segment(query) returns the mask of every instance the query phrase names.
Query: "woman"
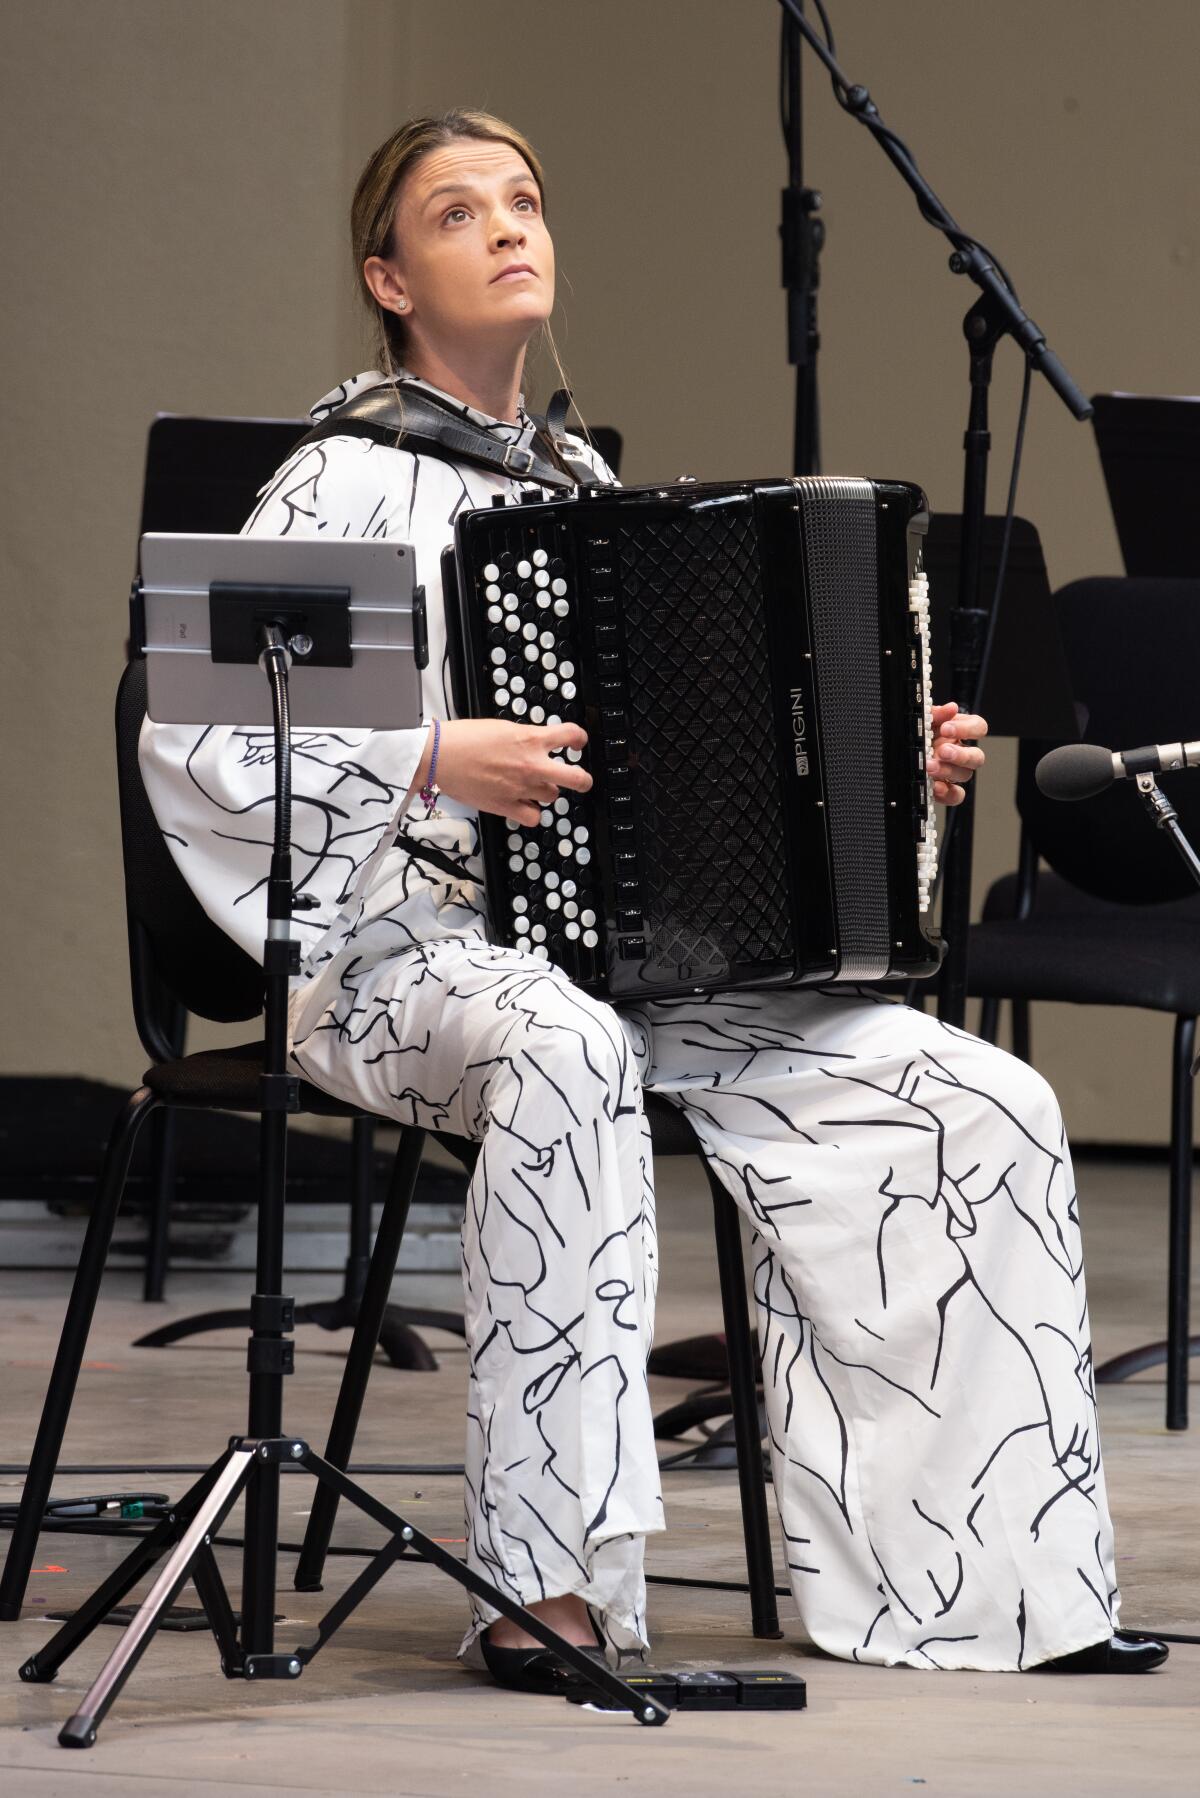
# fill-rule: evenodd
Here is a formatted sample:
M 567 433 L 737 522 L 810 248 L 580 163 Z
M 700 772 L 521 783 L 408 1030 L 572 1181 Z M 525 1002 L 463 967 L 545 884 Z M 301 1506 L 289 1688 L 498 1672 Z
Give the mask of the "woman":
M 298 450 L 264 491 L 246 530 L 257 535 L 391 536 L 414 545 L 429 604 L 428 727 L 412 732 L 294 732 L 297 883 L 320 903 L 296 919 L 307 953 L 291 1002 L 292 1061 L 307 1079 L 363 1107 L 480 1142 L 462 1237 L 470 1377 L 466 1489 L 469 1561 L 575 1642 L 590 1643 L 595 1618 L 614 1652 L 646 1647 L 643 1539 L 664 1525 L 646 1377 L 656 1277 L 651 1165 L 639 1091 L 643 1081 L 681 1106 L 758 1236 L 755 1277 L 775 1478 L 795 1598 L 810 1638 L 832 1654 L 888 1664 L 1013 1669 L 1051 1662 L 1140 1671 L 1167 1651 L 1114 1638 L 1116 1579 L 1098 1442 L 1077 1218 L 1061 1124 L 1051 1090 L 1023 1063 L 923 1015 L 851 990 L 729 994 L 639 1005 L 618 1015 L 531 954 L 489 944 L 484 937 L 476 813 L 486 810 L 531 825 L 562 789 L 587 790 L 580 728 L 452 717 L 438 563 L 459 511 L 519 497 L 527 483 L 358 438 L 333 436 Z M 457 113 L 407 124 L 372 156 L 354 194 L 354 264 L 379 331 L 381 373 L 357 377 L 313 408 L 320 420 L 372 381 L 421 382 L 503 442 L 531 442 L 520 391 L 526 345 L 552 313 L 555 269 L 539 162 L 523 136 L 487 114 Z M 260 952 L 271 781 L 267 732 L 146 726 L 141 750 L 146 784 L 177 861 L 210 914 L 252 953 Z M 982 761 L 983 720 L 938 707 L 935 794 L 952 805 Z M 499 1678 L 533 1685 L 547 1670 L 528 1636 L 479 1605 L 468 1636 Z M 460 880 L 396 845 L 403 832 L 465 866 Z

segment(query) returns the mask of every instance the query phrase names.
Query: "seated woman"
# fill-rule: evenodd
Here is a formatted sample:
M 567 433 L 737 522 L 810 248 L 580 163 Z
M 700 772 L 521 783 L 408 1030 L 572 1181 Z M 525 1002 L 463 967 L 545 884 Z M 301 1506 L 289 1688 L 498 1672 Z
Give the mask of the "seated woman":
M 583 994 L 541 956 L 486 941 L 477 814 L 483 810 L 532 825 L 563 789 L 587 790 L 579 727 L 453 717 L 439 563 L 459 512 L 541 489 L 464 463 L 338 434 L 298 449 L 266 488 L 246 530 L 255 535 L 385 536 L 413 544 L 427 593 L 431 652 L 423 692 L 429 727 L 410 732 L 294 731 L 296 883 L 320 904 L 296 918 L 306 957 L 291 1000 L 292 1061 L 305 1078 L 364 1109 L 478 1141 L 462 1237 L 468 1351 L 467 1550 L 471 1565 L 576 1642 L 591 1642 L 594 1619 L 613 1652 L 647 1647 L 643 1543 L 665 1525 L 646 1376 L 657 1274 L 651 1161 L 640 1096 L 643 1083 L 681 1107 L 756 1234 L 755 1283 L 775 1483 L 793 1592 L 807 1637 L 832 1655 L 885 1664 L 1015 1671 L 1049 1663 L 1109 1672 L 1157 1665 L 1166 1648 L 1115 1636 L 1117 1589 L 1099 1443 L 1076 1201 L 1058 1107 L 1047 1084 L 1025 1064 L 924 1014 L 850 988 L 716 994 L 615 1010 Z M 453 113 L 406 124 L 372 155 L 353 196 L 353 260 L 377 328 L 380 370 L 346 382 L 313 408 L 320 420 L 372 383 L 425 387 L 503 443 L 528 446 L 535 432 L 520 397 L 526 345 L 552 313 L 555 271 L 539 160 L 519 132 L 484 113 Z M 272 778 L 268 732 L 146 725 L 141 745 L 145 783 L 176 860 L 209 914 L 254 955 L 261 953 Z M 478 1604 L 467 1636 L 498 1678 L 532 1687 L 546 1677 L 544 1650 Z M 953 805 L 982 761 L 983 720 L 937 707 L 936 796 Z M 440 855 L 436 867 L 410 853 L 413 840 Z M 575 456 L 607 474 L 582 442 Z

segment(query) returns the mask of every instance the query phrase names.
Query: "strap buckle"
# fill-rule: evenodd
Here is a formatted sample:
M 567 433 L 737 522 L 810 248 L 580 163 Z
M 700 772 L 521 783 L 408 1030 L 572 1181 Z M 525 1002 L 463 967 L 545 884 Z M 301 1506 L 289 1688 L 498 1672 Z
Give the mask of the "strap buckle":
M 514 444 L 510 444 L 505 447 L 502 460 L 505 468 L 520 475 L 526 475 L 534 468 L 535 459 L 532 452 Z

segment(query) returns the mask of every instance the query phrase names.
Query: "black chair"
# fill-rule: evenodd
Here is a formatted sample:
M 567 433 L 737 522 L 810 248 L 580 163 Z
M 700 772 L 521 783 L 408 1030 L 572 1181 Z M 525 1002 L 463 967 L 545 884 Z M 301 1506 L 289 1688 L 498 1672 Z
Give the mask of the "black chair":
M 137 743 L 145 707 L 145 664 L 135 660 L 122 675 L 117 702 L 118 779 L 135 1010 L 140 1035 L 153 1064 L 124 1109 L 108 1143 L 0 1587 L 0 1621 L 18 1616 L 58 1460 L 134 1146 L 145 1120 L 165 1107 L 258 1113 L 263 1044 L 256 1042 L 181 1057 L 170 1053 L 171 1043 L 144 1028 L 145 1018 L 172 1006 L 222 1022 L 249 1020 L 261 1014 L 262 970 L 208 919 L 170 857 L 145 793 L 137 758 Z M 744 1268 L 736 1206 L 710 1174 L 738 1435 L 739 1472 L 754 1630 L 763 1637 L 779 1634 Z M 335 1464 L 346 1467 L 371 1363 L 385 1327 L 394 1335 L 418 1324 L 463 1332 L 462 1319 L 447 1313 L 390 1306 L 389 1295 L 426 1135 L 423 1130 L 404 1128 L 400 1140 L 378 1232 L 354 1319 L 354 1333 L 328 1447 Z M 655 1146 L 660 1153 L 699 1153 L 695 1137 L 678 1113 L 659 1102 L 655 1111 Z M 300 1082 L 301 1110 L 318 1115 L 358 1118 L 364 1115 L 306 1082 Z M 441 1134 L 438 1139 L 470 1167 L 476 1145 Z M 249 1325 L 248 1309 L 212 1314 L 211 1327 Z M 318 1503 L 306 1539 L 305 1573 L 311 1569 L 317 1524 L 323 1513 Z M 294 1319 L 328 1324 L 324 1307 L 296 1306 Z
M 1167 1340 L 1117 1358 L 1095 1370 L 1099 1380 L 1121 1379 L 1142 1367 L 1167 1361 L 1167 1428 L 1188 1427 L 1188 1355 L 1200 1352 L 1200 1338 L 1189 1338 L 1189 1305 L 1193 1098 L 1192 1067 L 1200 1002 L 1200 895 L 1174 849 L 1152 825 L 1130 780 L 1087 801 L 1051 802 L 1038 791 L 1033 770 L 1050 742 L 1021 742 L 1016 799 L 1022 827 L 1019 869 L 993 886 L 970 940 L 969 989 L 983 1000 L 982 1035 L 996 1041 L 1000 1002 L 1012 1001 L 1014 1050 L 1030 1059 L 1029 1004 L 1035 1000 L 1148 1008 L 1175 1016 L 1174 1044 L 1170 1073 L 1170 1183 Z M 1053 597 L 1077 702 L 1086 708 L 1085 738 L 1113 748 L 1193 738 L 1200 733 L 1200 582 L 1172 579 L 1094 579 L 1072 583 Z M 1184 776 L 1168 784 L 1185 830 L 1200 842 L 1200 784 Z M 1121 1074 L 1120 1047 L 1113 1045 L 1114 1078 Z

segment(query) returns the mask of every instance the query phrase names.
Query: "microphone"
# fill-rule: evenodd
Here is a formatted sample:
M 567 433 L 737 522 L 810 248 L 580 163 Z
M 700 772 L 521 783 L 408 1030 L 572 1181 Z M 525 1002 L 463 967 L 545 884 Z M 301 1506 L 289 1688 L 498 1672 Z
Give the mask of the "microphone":
M 1045 796 L 1054 800 L 1073 801 L 1089 798 L 1101 792 L 1116 780 L 1147 773 L 1158 774 L 1200 765 L 1200 741 L 1145 746 L 1121 752 L 1115 752 L 1094 744 L 1069 744 L 1051 751 L 1038 762 L 1035 772 L 1036 785 Z

